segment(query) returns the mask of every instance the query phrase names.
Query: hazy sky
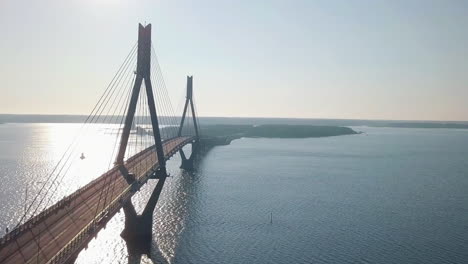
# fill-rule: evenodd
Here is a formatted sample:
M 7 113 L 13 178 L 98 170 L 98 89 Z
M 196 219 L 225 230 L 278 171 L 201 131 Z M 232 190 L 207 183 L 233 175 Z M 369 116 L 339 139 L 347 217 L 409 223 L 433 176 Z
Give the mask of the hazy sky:
M 182 99 L 187 74 L 194 74 L 194 86 L 199 114 L 203 116 L 230 116 L 391 119 L 468 120 L 468 1 L 429 0 L 413 1 L 349 1 L 251 1 L 211 1 L 66 0 L 0 0 L 0 113 L 55 114 L 88 114 L 136 40 L 138 22 L 153 23 L 153 39 L 173 104 L 177 106 Z

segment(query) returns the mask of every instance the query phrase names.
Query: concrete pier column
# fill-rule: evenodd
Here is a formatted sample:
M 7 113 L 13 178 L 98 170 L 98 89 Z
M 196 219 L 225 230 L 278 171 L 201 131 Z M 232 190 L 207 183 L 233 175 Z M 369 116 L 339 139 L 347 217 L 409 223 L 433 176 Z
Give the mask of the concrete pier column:
M 123 207 L 125 216 L 125 227 L 121 235 L 122 238 L 127 241 L 128 244 L 137 244 L 135 245 L 144 244 L 151 244 L 152 235 L 153 215 L 155 209 L 166 179 L 166 177 L 163 177 L 158 180 L 158 182 L 156 186 L 152 193 L 150 198 L 141 215 L 138 215 L 130 199 Z

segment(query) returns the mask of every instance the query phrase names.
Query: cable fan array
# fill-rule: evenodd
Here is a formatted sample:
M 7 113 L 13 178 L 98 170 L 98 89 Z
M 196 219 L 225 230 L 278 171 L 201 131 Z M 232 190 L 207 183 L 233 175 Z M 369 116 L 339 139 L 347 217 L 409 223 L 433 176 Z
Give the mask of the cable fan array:
M 55 165 L 47 175 L 39 178 L 43 179 L 39 188 L 27 202 L 23 213 L 17 226 L 49 207 L 76 190 L 112 169 L 117 155 L 125 118 L 136 77 L 137 55 L 137 44 L 135 44 L 130 51 L 84 122 L 76 131 L 69 145 L 65 146 L 62 154 Z M 176 115 L 172 106 L 155 50 L 152 45 L 151 50 L 151 80 L 162 140 L 171 143 L 170 139 L 177 137 L 180 123 L 180 116 Z M 139 95 L 138 101 L 125 156 L 125 160 L 129 160 L 146 150 L 153 148 L 155 143 L 147 97 L 146 88 L 143 82 Z M 117 181 L 106 175 L 104 187 L 100 191 L 95 214 L 108 204 L 107 197 L 112 197 Z M 189 108 L 181 134 L 193 136 L 196 131 L 191 117 L 195 114 Z M 158 162 L 155 154 L 152 160 L 142 159 L 136 166 L 143 166 L 142 162 Z

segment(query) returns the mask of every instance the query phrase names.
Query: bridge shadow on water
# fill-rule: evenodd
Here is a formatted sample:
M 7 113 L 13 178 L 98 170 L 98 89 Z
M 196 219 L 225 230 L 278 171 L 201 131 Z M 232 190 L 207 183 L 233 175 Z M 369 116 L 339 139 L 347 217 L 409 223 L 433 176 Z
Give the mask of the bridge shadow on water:
M 158 203 L 153 216 L 152 232 L 150 237 L 138 239 L 125 239 L 128 255 L 128 264 L 148 263 L 159 264 L 172 263 L 176 255 L 179 244 L 183 235 L 186 224 L 196 214 L 199 200 L 196 195 L 199 195 L 201 168 L 203 157 L 210 151 L 204 151 L 199 153 L 194 161 L 194 168 L 190 171 L 178 168 L 178 166 L 169 166 L 177 168 L 170 171 L 171 176 L 168 180 L 164 189 L 162 198 Z M 171 163 L 176 162 L 181 165 L 181 158 L 179 157 L 174 159 Z

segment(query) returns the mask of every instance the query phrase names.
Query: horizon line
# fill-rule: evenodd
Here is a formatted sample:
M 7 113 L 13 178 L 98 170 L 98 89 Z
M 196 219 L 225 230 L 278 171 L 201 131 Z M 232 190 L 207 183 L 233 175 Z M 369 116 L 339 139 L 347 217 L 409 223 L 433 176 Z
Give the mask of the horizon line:
M 392 121 L 399 122 L 397 121 L 412 122 L 468 122 L 468 120 L 446 120 L 424 119 L 394 119 L 372 118 L 342 118 L 320 117 L 263 117 L 253 116 L 255 117 L 237 116 L 198 116 L 198 118 L 221 118 L 254 119 L 280 119 L 313 120 L 344 120 L 375 121 Z M 18 114 L 4 113 L 0 113 L 0 116 L 58 116 L 81 117 L 86 117 L 90 114 Z M 118 115 L 106 115 L 109 116 L 120 116 Z

